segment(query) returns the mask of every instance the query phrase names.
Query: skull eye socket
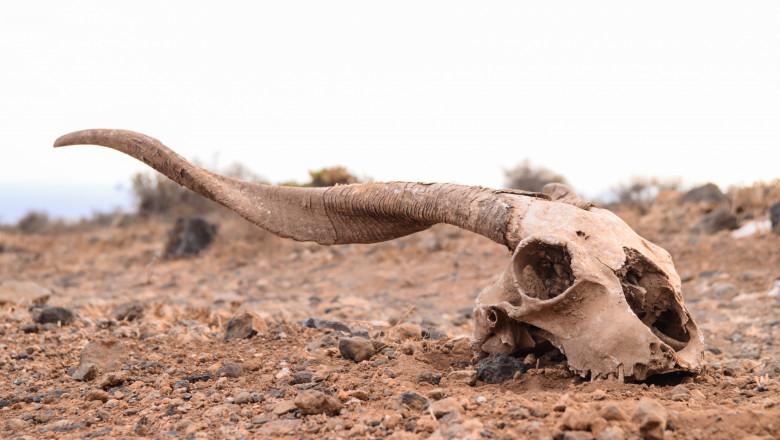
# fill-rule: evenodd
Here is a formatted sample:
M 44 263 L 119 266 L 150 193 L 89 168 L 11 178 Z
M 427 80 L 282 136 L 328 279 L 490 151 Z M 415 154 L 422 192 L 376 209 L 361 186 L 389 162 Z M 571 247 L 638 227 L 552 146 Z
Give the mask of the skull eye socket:
M 575 279 L 571 267 L 571 257 L 565 246 L 536 239 L 523 243 L 522 247 L 518 248 L 516 257 L 514 261 L 514 269 L 519 288 L 525 295 L 542 300 L 549 300 L 560 295 L 573 285 Z
M 677 351 L 682 350 L 690 340 L 690 334 L 683 321 L 684 314 L 669 282 L 665 274 L 656 266 L 635 249 L 625 248 L 626 260 L 624 266 L 615 272 L 621 283 L 626 300 L 634 314 L 662 341 Z

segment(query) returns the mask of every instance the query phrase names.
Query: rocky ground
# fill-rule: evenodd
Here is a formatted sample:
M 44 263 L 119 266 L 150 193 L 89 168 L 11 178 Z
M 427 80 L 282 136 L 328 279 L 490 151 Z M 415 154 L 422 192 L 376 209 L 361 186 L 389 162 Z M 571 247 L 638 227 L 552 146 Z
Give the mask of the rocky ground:
M 670 217 L 621 213 L 643 235 L 670 251 L 681 276 L 686 303 L 705 335 L 707 368 L 703 375 L 656 377 L 643 383 L 591 382 L 569 372 L 564 358 L 556 351 L 518 359 L 489 359 L 475 366 L 469 344 L 471 307 L 479 291 L 493 281 L 510 259 L 506 250 L 485 238 L 444 226 L 387 243 L 327 247 L 274 238 L 233 216 L 215 214 L 208 218 L 219 226 L 215 242 L 197 257 L 172 259 L 162 256 L 172 220 L 136 220 L 81 232 L 24 236 L 11 230 L 0 233 L 0 436 L 7 438 L 546 438 L 583 439 L 662 438 L 681 439 L 780 438 L 780 283 L 780 236 L 769 232 L 735 239 L 728 230 L 708 235 L 693 232 Z

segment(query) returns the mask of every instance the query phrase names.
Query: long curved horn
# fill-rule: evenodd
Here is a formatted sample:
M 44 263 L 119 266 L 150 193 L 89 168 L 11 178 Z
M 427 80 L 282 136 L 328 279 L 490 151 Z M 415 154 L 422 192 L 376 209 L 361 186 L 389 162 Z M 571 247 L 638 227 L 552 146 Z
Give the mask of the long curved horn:
M 518 191 L 498 190 L 442 183 L 413 183 L 403 182 L 367 183 L 318 188 L 286 187 L 247 182 L 218 175 L 194 165 L 152 137 L 126 130 L 94 129 L 74 132 L 58 138 L 53 147 L 88 144 L 109 147 L 134 157 L 180 184 L 236 212 L 251 222 L 279 236 L 301 241 L 314 241 L 321 244 L 369 243 L 385 241 L 423 230 L 437 223 L 447 223 L 485 236 L 513 250 L 517 241 L 507 235 L 507 228 L 516 210 L 521 210 L 534 199 L 549 199 L 548 195 Z

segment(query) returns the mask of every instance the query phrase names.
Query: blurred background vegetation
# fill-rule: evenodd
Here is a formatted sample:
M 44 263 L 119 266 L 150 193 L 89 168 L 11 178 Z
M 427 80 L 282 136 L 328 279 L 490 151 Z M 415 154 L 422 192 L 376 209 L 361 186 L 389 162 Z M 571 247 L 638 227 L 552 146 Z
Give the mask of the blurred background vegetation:
M 17 232 L 24 234 L 55 233 L 66 231 L 78 231 L 97 226 L 109 226 L 129 221 L 157 216 L 171 217 L 194 216 L 227 210 L 221 206 L 183 187 L 157 172 L 150 170 L 133 175 L 131 179 L 131 190 L 134 201 L 134 211 L 129 213 L 118 210 L 110 212 L 97 212 L 78 221 L 67 221 L 60 218 L 53 218 L 44 211 L 30 211 L 15 224 L 0 225 L 0 230 Z M 627 209 L 637 211 L 638 215 L 645 215 L 650 211 L 657 196 L 663 193 L 677 192 L 682 197 L 692 197 L 687 194 L 682 196 L 682 179 L 656 176 L 636 176 L 612 186 L 601 198 L 593 201 L 599 206 L 614 210 Z M 767 215 L 770 207 L 780 201 L 780 178 L 770 182 L 757 182 L 750 185 L 728 188 L 726 192 L 711 184 L 700 186 L 689 192 L 714 191 L 720 195 L 732 214 L 742 219 L 748 219 Z M 577 191 L 576 183 L 569 182 L 567 178 L 553 170 L 534 164 L 526 158 L 513 167 L 503 170 L 505 188 L 540 192 L 546 184 L 556 182 L 565 183 Z M 277 183 L 284 186 L 323 187 L 364 182 L 371 179 L 359 177 L 342 166 L 336 166 L 309 171 L 310 180 L 306 182 L 292 181 Z M 251 182 L 268 183 L 264 178 L 240 164 L 233 164 L 220 169 L 210 167 L 222 175 Z

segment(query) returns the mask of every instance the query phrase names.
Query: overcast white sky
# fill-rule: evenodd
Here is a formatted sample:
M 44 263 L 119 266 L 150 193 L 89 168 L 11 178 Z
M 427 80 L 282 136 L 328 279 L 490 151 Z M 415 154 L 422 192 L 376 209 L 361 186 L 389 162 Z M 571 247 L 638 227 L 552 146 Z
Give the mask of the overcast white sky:
M 340 164 L 376 180 L 445 181 L 494 187 L 503 185 L 503 171 L 527 157 L 566 176 L 578 191 L 592 197 L 632 175 L 682 176 L 688 184 L 713 181 L 721 185 L 780 177 L 780 1 L 728 2 L 708 1 L 668 2 L 426 2 L 209 2 L 191 1 L 40 1 L 4 3 L 0 12 L 0 220 L 10 220 L 29 207 L 45 207 L 46 188 L 58 188 L 58 198 L 107 209 L 113 189 L 145 166 L 115 151 L 93 147 L 50 148 L 57 136 L 83 128 L 125 128 L 153 135 L 184 156 L 222 166 L 238 161 L 272 181 L 307 180 L 307 170 Z

